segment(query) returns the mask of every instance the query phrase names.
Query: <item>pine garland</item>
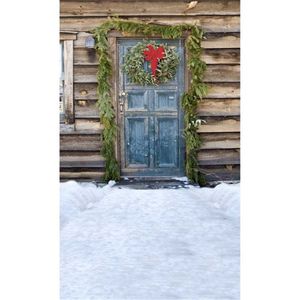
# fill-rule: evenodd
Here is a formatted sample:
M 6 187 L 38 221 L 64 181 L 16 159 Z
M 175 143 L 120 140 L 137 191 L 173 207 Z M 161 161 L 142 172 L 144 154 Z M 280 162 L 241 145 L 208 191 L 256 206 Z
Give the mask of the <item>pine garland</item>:
M 197 109 L 198 103 L 207 92 L 207 87 L 203 82 L 203 75 L 207 65 L 200 59 L 201 51 L 201 42 L 203 34 L 202 30 L 195 25 L 191 25 L 185 24 L 172 26 L 146 23 L 124 20 L 117 18 L 112 18 L 102 24 L 93 30 L 93 33 L 96 43 L 95 47 L 99 55 L 98 86 L 97 90 L 99 98 L 97 103 L 100 111 L 100 119 L 104 126 L 102 137 L 103 142 L 102 151 L 104 157 L 106 161 L 106 166 L 104 179 L 107 181 L 112 179 L 117 181 L 120 177 L 120 168 L 116 159 L 114 141 L 117 134 L 117 127 L 115 121 L 115 114 L 112 102 L 111 89 L 110 83 L 112 74 L 112 67 L 108 42 L 108 32 L 113 29 L 125 33 L 141 35 L 148 37 L 159 36 L 166 39 L 174 39 L 181 38 L 185 32 L 189 32 L 186 42 L 186 47 L 188 51 L 188 57 L 187 66 L 191 73 L 191 84 L 188 92 L 185 93 L 182 98 L 182 105 L 185 115 L 185 123 L 184 134 L 186 145 L 186 175 L 192 182 L 203 183 L 203 178 L 198 170 L 197 156 L 197 152 L 201 144 L 201 140 L 197 132 L 199 121 L 197 117 Z

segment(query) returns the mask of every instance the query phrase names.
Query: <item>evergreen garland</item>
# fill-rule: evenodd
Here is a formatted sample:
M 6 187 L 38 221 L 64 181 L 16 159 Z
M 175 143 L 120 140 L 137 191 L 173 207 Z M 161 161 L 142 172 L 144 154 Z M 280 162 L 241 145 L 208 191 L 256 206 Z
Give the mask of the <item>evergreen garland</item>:
M 186 47 L 188 51 L 188 57 L 187 66 L 191 73 L 191 84 L 188 92 L 184 93 L 181 104 L 185 114 L 184 118 L 185 122 L 184 134 L 186 145 L 186 175 L 192 182 L 203 183 L 203 178 L 198 170 L 197 152 L 201 144 L 201 140 L 197 132 L 199 121 L 197 117 L 197 107 L 198 103 L 207 92 L 207 87 L 203 82 L 203 75 L 207 65 L 200 59 L 201 51 L 201 42 L 203 33 L 201 29 L 195 25 L 191 25 L 185 24 L 172 26 L 146 23 L 124 20 L 117 18 L 112 18 L 102 24 L 92 31 L 96 42 L 95 47 L 99 55 L 98 86 L 97 90 L 99 98 L 97 103 L 100 111 L 100 119 L 104 126 L 102 137 L 103 141 L 102 152 L 106 161 L 106 166 L 104 179 L 107 181 L 111 179 L 116 180 L 120 179 L 120 168 L 116 159 L 114 141 L 117 134 L 117 127 L 115 121 L 115 114 L 112 102 L 111 89 L 111 83 L 112 67 L 108 42 L 108 34 L 110 30 L 114 29 L 123 33 L 142 35 L 147 37 L 160 36 L 166 39 L 174 39 L 181 38 L 185 32 L 190 33 L 186 39 Z

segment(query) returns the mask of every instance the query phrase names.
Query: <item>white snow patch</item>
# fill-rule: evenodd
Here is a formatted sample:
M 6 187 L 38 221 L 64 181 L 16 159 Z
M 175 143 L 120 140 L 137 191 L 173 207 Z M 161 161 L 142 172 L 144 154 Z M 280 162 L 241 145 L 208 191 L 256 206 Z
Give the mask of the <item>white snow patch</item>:
M 81 212 L 85 210 L 93 207 L 107 192 L 115 183 L 115 181 L 109 181 L 109 183 L 102 188 L 98 187 L 92 183 L 82 183 L 80 184 L 75 181 L 68 181 L 60 184 L 60 227 L 63 228 L 69 221 L 77 216 Z
M 113 183 L 102 188 L 89 184 L 84 185 L 73 182 L 61 183 L 61 200 L 64 225 L 61 230 L 61 300 L 120 299 L 162 299 L 239 300 L 239 195 L 240 185 L 221 184 L 214 188 L 202 188 L 190 186 L 186 189 L 137 190 L 113 187 Z
M 183 182 L 188 182 L 188 178 L 186 177 L 172 177 L 173 180 L 175 180 Z

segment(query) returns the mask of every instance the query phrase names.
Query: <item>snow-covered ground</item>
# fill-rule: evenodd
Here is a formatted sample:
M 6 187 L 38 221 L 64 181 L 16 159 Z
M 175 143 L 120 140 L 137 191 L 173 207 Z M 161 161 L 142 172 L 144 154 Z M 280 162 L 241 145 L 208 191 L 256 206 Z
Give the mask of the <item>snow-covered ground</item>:
M 150 300 L 163 299 L 224 300 L 239 299 L 239 200 L 240 184 L 221 184 L 214 188 L 200 188 L 191 186 L 177 189 L 135 190 L 124 187 L 116 187 L 113 181 L 101 188 L 91 184 L 81 184 L 71 181 L 61 185 L 61 300 L 77 299 L 81 300 L 128 299 Z

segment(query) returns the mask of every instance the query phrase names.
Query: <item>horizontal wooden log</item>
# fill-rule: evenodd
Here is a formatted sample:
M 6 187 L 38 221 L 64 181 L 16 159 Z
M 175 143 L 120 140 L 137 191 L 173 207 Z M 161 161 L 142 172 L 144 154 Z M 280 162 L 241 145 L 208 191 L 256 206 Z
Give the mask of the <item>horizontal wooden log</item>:
M 197 113 L 198 111 L 199 116 L 239 116 L 240 114 L 240 100 L 238 99 L 205 99 L 199 103 Z
M 207 182 L 224 181 L 233 181 L 240 180 L 240 167 L 239 165 L 235 165 L 231 168 L 230 166 L 226 167 L 218 167 L 212 168 L 202 167 L 198 170 L 204 175 Z
M 231 119 L 227 119 L 223 120 L 209 120 L 208 122 L 201 125 L 199 127 L 197 131 L 197 132 L 202 133 L 214 133 L 221 132 L 219 133 L 232 132 L 240 132 L 240 122 L 239 120 Z
M 88 131 L 88 132 L 92 131 L 97 132 L 95 131 L 100 131 L 103 129 L 103 125 L 101 124 L 100 124 L 99 120 L 89 120 L 75 119 L 75 126 L 76 130 L 83 131 Z
M 187 10 L 187 1 L 173 2 L 154 1 L 152 2 L 147 1 L 129 2 L 123 1 L 119 3 L 113 3 L 110 1 L 101 1 L 101 3 L 94 1 L 83 1 L 79 3 L 75 1 L 60 1 L 60 15 L 64 17 L 81 16 L 109 16 L 114 15 L 123 16 L 158 16 L 156 15 L 165 16 L 178 16 L 185 15 L 189 16 L 206 15 L 239 15 L 240 11 L 240 5 L 239 1 L 221 0 L 215 0 L 213 1 L 205 0 L 199 2 L 194 8 Z
M 100 149 L 101 144 L 100 139 L 100 135 L 61 135 L 60 138 L 60 150 L 63 151 L 99 151 Z
M 201 44 L 203 49 L 222 49 L 229 48 L 231 49 L 236 48 L 240 48 L 240 34 L 238 33 L 206 33 L 204 36 Z
M 99 118 L 99 110 L 97 106 L 96 105 L 96 100 L 77 100 L 79 101 L 75 101 L 75 118 Z
M 201 150 L 208 149 L 239 149 L 240 147 L 240 134 L 238 133 L 207 133 L 205 134 L 201 134 L 201 136 L 202 144 L 200 148 Z
M 239 82 L 240 80 L 240 66 L 238 65 L 207 65 L 207 68 L 204 75 L 204 81 L 207 82 Z
M 94 100 L 98 99 L 97 92 L 97 84 L 95 83 L 75 83 L 74 86 L 74 95 L 75 99 L 80 100 Z
M 239 64 L 240 62 L 240 49 L 206 49 L 202 51 L 201 59 L 207 64 Z
M 231 49 L 236 48 L 240 48 L 240 37 L 239 33 L 207 33 L 203 38 L 202 44 L 202 48 L 206 49 L 222 49 L 229 48 Z M 88 36 L 92 36 L 92 34 L 85 32 L 80 32 L 77 34 L 77 38 L 78 39 L 74 40 L 74 48 L 85 48 L 85 41 Z
M 239 83 L 209 83 L 207 84 L 208 88 L 208 93 L 206 97 L 204 98 L 218 98 L 216 99 L 225 98 L 239 98 L 240 96 L 240 87 Z M 95 83 L 75 83 L 74 86 L 74 95 L 75 99 L 80 100 L 95 100 L 98 98 L 96 88 L 97 90 L 97 84 Z
M 222 150 L 200 150 L 198 154 L 198 164 L 201 166 L 205 166 L 224 165 L 231 165 L 240 164 L 240 155 L 239 151 L 234 150 L 230 149 L 224 149 Z
M 238 83 L 210 83 L 206 85 L 208 86 L 208 93 L 206 97 L 204 98 L 240 98 L 240 84 Z
M 204 32 L 240 32 L 240 16 L 200 16 L 194 17 L 188 16 L 184 17 L 160 17 L 158 16 L 154 18 L 140 17 L 142 18 L 129 18 L 127 19 L 142 21 L 150 23 L 156 23 L 164 25 L 192 24 L 191 25 L 195 24 L 201 27 Z M 108 20 L 104 17 L 79 17 L 60 17 L 60 31 L 91 31 L 96 27 Z
M 73 124 L 60 124 L 60 133 L 66 133 L 73 132 L 75 129 L 75 125 Z
M 104 172 L 99 172 L 101 171 L 95 172 L 97 171 L 75 172 L 69 172 L 61 171 L 60 174 L 60 179 L 65 179 L 63 180 L 70 179 L 83 180 L 87 179 L 90 180 L 101 181 L 103 180 Z
M 240 65 L 208 65 L 205 73 L 204 80 L 206 82 L 240 82 Z M 97 76 L 98 66 L 82 66 L 75 66 L 73 71 L 74 73 L 74 82 L 79 83 L 97 83 Z
M 105 164 L 104 158 L 100 155 L 91 155 L 87 156 L 61 156 L 60 159 L 60 168 L 102 168 L 106 165 Z
M 200 58 L 207 63 L 212 65 L 215 64 L 240 64 L 240 49 L 204 49 Z M 74 48 L 74 65 L 98 65 L 98 58 L 95 49 L 79 48 Z

